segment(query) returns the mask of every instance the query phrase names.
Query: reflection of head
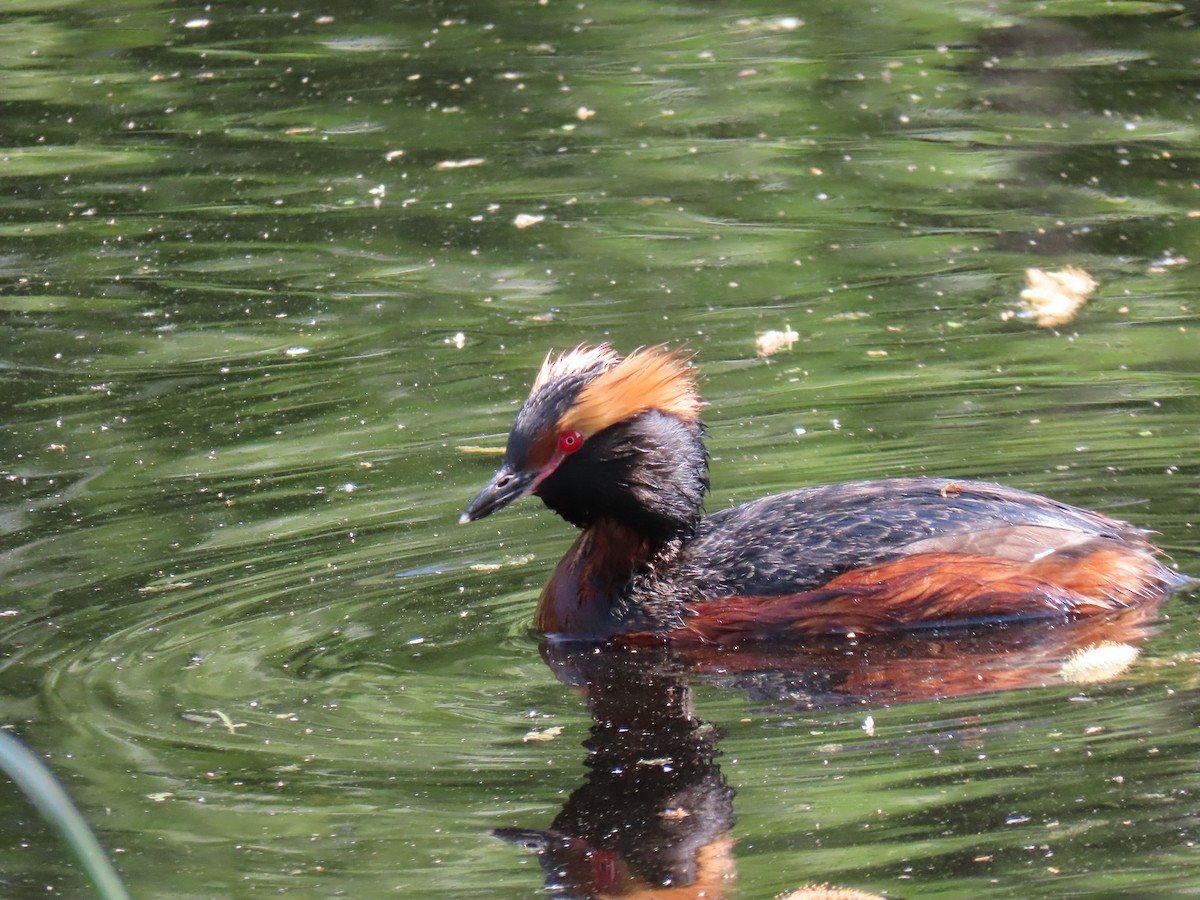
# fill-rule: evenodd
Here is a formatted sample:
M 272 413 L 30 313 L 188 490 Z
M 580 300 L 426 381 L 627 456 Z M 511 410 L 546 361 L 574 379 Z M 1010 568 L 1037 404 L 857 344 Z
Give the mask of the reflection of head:
M 497 835 L 538 854 L 550 886 L 570 897 L 633 896 L 655 889 L 692 887 L 715 899 L 725 894 L 722 884 L 732 876 L 731 838 L 733 789 L 726 783 L 715 763 L 718 730 L 697 720 L 692 711 L 690 691 L 682 677 L 656 654 L 550 644 L 543 649 L 548 661 L 562 679 L 586 686 L 586 699 L 594 720 L 587 742 L 587 776 L 546 831 L 500 830 Z

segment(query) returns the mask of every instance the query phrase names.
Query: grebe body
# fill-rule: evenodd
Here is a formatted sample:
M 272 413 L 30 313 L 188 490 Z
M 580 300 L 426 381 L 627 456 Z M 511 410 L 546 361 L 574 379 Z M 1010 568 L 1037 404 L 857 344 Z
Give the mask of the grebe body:
M 919 477 L 856 482 L 803 488 L 702 516 L 702 501 L 709 484 L 694 372 L 685 356 L 660 348 L 641 350 L 622 358 L 605 345 L 548 356 L 511 430 L 503 467 L 467 508 L 460 521 L 474 521 L 530 493 L 583 531 L 544 589 L 534 622 L 538 631 L 563 637 L 733 644 L 843 632 L 865 633 L 1048 617 L 1079 617 L 1124 609 L 1161 598 L 1187 580 L 1161 563 L 1143 531 L 1125 523 L 1018 489 L 985 482 Z

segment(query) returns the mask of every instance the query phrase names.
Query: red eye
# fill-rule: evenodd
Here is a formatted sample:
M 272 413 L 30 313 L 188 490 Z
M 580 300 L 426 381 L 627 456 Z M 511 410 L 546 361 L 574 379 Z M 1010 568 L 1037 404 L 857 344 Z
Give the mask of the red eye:
M 567 430 L 560 434 L 558 441 L 558 450 L 564 454 L 571 454 L 578 450 L 583 444 L 583 436 L 578 430 Z

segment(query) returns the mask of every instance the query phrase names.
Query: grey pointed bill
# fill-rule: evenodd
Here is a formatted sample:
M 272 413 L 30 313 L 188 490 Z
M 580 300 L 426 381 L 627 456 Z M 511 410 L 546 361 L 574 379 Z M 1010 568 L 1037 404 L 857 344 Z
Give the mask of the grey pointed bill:
M 536 485 L 537 472 L 515 472 L 505 464 L 468 506 L 459 520 L 459 524 L 465 524 L 485 517 L 531 492 Z

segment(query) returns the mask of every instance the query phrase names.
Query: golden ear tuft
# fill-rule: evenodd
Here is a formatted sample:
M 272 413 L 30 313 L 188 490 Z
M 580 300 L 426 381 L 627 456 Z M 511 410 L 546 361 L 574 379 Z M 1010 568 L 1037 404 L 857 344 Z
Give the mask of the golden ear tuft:
M 576 429 L 587 437 L 647 410 L 656 409 L 689 422 L 695 421 L 703 404 L 698 395 L 694 369 L 690 364 L 691 354 L 659 346 L 637 350 L 599 373 L 584 386 L 574 403 L 561 419 L 559 430 Z
M 619 356 L 607 342 L 594 347 L 582 344 L 570 351 L 565 351 L 555 358 L 552 350 L 548 353 L 531 387 L 531 395 L 546 385 L 558 379 L 571 374 L 586 372 L 598 366 L 614 364 L 619 361 Z

